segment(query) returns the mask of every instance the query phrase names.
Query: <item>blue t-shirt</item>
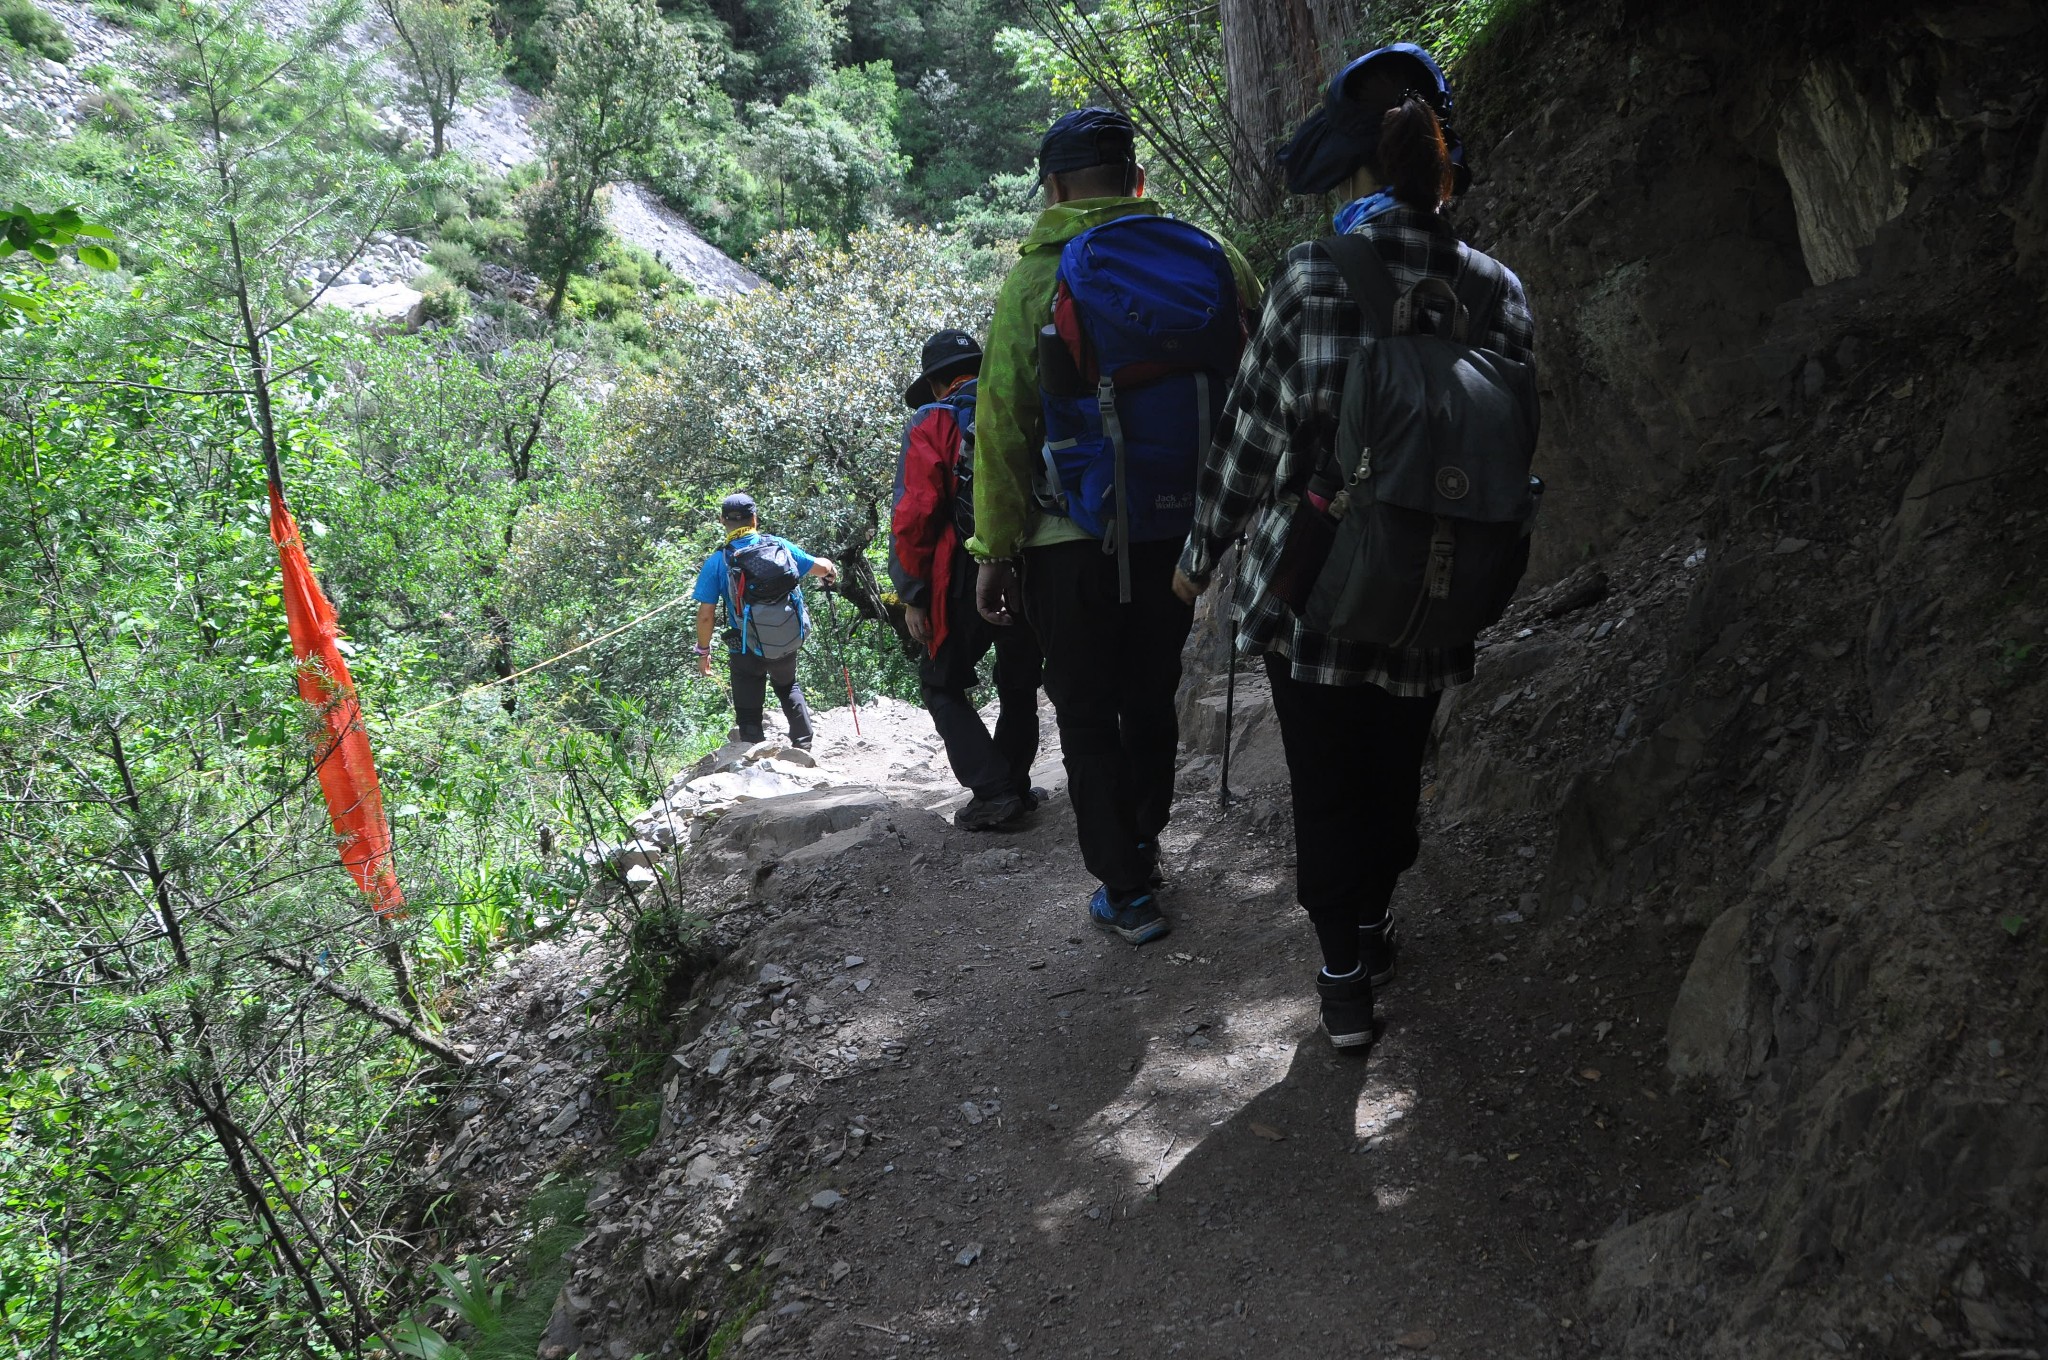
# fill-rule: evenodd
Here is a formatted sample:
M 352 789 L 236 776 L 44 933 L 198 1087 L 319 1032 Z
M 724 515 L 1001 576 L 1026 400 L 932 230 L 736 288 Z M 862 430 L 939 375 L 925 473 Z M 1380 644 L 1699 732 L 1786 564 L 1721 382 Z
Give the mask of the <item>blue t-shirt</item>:
M 726 619 L 736 627 L 739 615 L 731 594 L 731 563 L 722 549 L 710 556 L 701 569 L 691 597 L 697 602 L 707 604 L 723 604 Z M 768 541 L 779 543 L 790 553 L 800 576 L 807 576 L 817 560 L 789 540 L 767 534 Z M 799 588 L 791 594 L 804 618 L 807 630 L 809 617 Z M 732 540 L 732 547 L 753 541 L 757 534 L 746 534 Z M 759 654 L 759 644 L 749 637 L 747 650 Z

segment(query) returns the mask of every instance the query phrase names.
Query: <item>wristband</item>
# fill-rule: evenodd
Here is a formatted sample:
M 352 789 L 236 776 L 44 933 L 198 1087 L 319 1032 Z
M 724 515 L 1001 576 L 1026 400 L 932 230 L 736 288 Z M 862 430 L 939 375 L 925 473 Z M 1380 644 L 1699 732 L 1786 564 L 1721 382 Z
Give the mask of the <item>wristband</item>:
M 694 648 L 695 653 L 700 656 L 706 656 L 710 655 L 711 649 L 707 646 L 699 645 Z

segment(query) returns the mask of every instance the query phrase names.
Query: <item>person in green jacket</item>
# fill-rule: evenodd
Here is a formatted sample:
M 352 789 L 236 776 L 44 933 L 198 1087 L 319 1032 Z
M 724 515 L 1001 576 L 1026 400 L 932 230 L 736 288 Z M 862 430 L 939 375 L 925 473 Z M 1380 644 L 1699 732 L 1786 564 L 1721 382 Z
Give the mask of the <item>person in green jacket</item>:
M 967 546 L 979 563 L 976 606 L 988 621 L 1003 626 L 1027 616 L 1045 655 L 1045 690 L 1055 705 L 1083 860 L 1101 885 L 1089 907 L 1095 925 L 1140 945 L 1170 929 L 1151 894 L 1159 884 L 1158 837 L 1169 819 L 1178 735 L 1175 695 L 1192 611 L 1171 589 L 1179 541 L 1130 544 L 1130 599 L 1120 600 L 1116 557 L 1041 495 L 1045 429 L 1038 355 L 1039 331 L 1052 323 L 1062 248 L 1082 232 L 1123 217 L 1162 213 L 1145 195 L 1145 174 L 1135 157 L 1135 131 L 1124 114 L 1086 108 L 1056 121 L 1041 143 L 1038 168 L 1047 201 L 1000 292 L 985 349 L 979 385 L 974 535 Z M 1223 244 L 1244 316 L 1255 315 L 1261 288 L 1241 254 Z M 1192 453 L 1188 484 L 1191 490 L 1202 449 Z

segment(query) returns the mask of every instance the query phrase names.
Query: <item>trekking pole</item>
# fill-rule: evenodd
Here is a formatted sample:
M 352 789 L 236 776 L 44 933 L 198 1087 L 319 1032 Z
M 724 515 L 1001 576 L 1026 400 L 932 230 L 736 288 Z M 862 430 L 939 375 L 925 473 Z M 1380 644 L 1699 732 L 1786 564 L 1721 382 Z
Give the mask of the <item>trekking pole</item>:
M 1228 782 L 1232 731 L 1234 720 L 1235 675 L 1237 667 L 1237 641 L 1234 616 L 1238 583 L 1241 571 L 1242 543 L 1240 538 L 1237 554 L 1232 563 L 1231 601 L 1224 622 L 1229 641 L 1229 662 L 1226 685 L 1226 720 L 1219 785 L 1219 810 L 1228 810 L 1232 797 Z
M 836 615 L 836 592 L 828 586 L 824 589 L 827 597 L 830 628 L 839 656 L 839 661 L 853 719 L 856 736 L 861 736 L 858 708 L 850 675 L 850 669 L 846 662 L 844 640 L 839 631 Z

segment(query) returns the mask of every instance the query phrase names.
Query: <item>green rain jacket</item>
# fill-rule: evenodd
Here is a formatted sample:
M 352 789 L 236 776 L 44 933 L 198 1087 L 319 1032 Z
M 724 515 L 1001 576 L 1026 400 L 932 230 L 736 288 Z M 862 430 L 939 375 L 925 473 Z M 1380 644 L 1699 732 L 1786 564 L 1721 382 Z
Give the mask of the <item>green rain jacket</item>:
M 1040 462 L 1044 431 L 1037 357 L 1037 336 L 1050 323 L 1062 246 L 1081 232 L 1123 216 L 1161 213 L 1161 207 L 1147 198 L 1116 197 L 1077 200 L 1047 207 L 1038 218 L 1002 288 L 989 329 L 980 373 L 973 491 L 976 533 L 967 546 L 977 560 L 1013 559 L 1022 548 L 1091 538 L 1065 517 L 1041 513 L 1032 498 L 1032 478 Z M 1242 308 L 1255 316 L 1262 289 L 1243 257 L 1227 243 L 1222 243 L 1236 279 Z

